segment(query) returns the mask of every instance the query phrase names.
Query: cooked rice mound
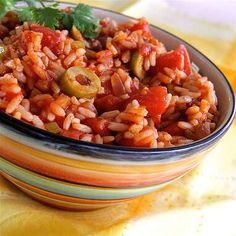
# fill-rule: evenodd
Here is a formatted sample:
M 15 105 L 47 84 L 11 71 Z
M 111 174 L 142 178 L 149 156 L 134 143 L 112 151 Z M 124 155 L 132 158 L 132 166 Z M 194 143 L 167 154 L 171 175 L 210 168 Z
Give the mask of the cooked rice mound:
M 102 27 L 100 35 L 97 39 L 74 39 L 67 30 L 57 30 L 53 32 L 57 37 L 57 41 L 52 44 L 45 43 L 44 33 L 38 29 L 39 25 L 27 22 L 21 25 L 14 18 L 14 22 L 5 19 L 5 23 L 0 23 L 0 45 L 4 46 L 6 52 L 0 60 L 0 110 L 12 116 L 17 119 L 42 129 L 74 139 L 101 144 L 108 144 L 133 147 L 160 148 L 187 144 L 205 137 L 212 133 L 216 127 L 218 114 L 217 107 L 217 100 L 213 84 L 205 77 L 196 72 L 189 72 L 184 69 L 165 67 L 158 71 L 158 58 L 164 55 L 173 53 L 173 51 L 167 51 L 163 43 L 154 38 L 147 27 L 139 27 L 147 24 L 145 19 L 119 24 L 109 19 L 102 19 L 100 23 Z M 60 81 L 68 69 L 75 66 L 86 68 L 95 73 L 101 81 L 101 88 L 93 98 L 73 96 L 63 91 Z M 141 52 L 141 71 L 145 76 L 141 80 L 132 69 L 132 57 L 136 51 Z M 80 78 L 80 83 L 86 83 L 85 78 Z M 81 45 L 81 41 L 85 42 L 85 47 Z

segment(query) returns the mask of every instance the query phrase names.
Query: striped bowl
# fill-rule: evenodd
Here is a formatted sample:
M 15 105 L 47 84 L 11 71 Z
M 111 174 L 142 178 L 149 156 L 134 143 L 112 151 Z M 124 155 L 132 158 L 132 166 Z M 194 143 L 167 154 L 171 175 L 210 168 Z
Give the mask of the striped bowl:
M 177 37 L 159 28 L 151 26 L 152 33 L 169 48 L 174 48 L 181 43 L 185 45 L 193 62 L 199 66 L 202 74 L 207 76 L 213 82 L 219 101 L 220 118 L 217 129 L 209 136 L 203 139 L 187 145 L 160 149 L 141 149 L 94 144 L 70 139 L 31 126 L 13 118 L 0 111 L 0 173 L 24 192 L 36 199 L 50 205 L 71 210 L 99 208 L 125 201 L 156 190 L 187 173 L 195 167 L 223 136 L 232 123 L 235 111 L 235 99 L 232 89 L 224 76 L 212 62 L 190 45 Z M 119 22 L 127 21 L 130 17 L 114 12 L 96 8 L 95 13 L 101 17 L 111 17 Z M 60 4 L 64 7 L 71 4 Z

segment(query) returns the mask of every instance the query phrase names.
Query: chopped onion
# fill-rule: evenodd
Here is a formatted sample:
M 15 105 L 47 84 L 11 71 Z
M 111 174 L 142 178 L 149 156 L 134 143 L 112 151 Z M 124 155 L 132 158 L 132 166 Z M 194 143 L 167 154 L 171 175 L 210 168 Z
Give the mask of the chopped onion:
M 192 61 L 191 66 L 191 68 L 193 73 L 199 73 L 199 69 L 200 70 L 198 66 L 194 63 Z

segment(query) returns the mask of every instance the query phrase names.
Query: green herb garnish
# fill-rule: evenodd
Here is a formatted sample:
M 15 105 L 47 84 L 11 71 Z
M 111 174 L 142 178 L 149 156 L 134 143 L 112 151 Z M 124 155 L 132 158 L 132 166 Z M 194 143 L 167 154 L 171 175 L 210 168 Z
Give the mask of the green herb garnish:
M 15 5 L 16 1 L 14 0 L 0 0 L 0 17 L 2 17 L 6 14 L 5 13 L 11 10 L 15 10 Z
M 75 28 L 79 29 L 82 34 L 84 34 L 85 37 L 89 38 L 93 38 L 97 37 L 99 32 L 98 33 L 99 20 L 97 17 L 92 14 L 92 9 L 90 6 L 83 4 L 78 4 L 76 8 L 74 10 L 72 14 L 73 16 L 74 22 L 73 24 L 77 27 Z
M 59 27 L 59 22 L 62 17 L 62 13 L 57 9 L 49 7 L 44 7 L 46 8 L 34 8 L 32 11 L 33 21 L 34 21 L 40 24 L 48 27 L 54 29 Z
M 82 33 L 84 37 L 89 38 L 96 38 L 99 33 L 99 18 L 93 15 L 91 7 L 87 5 L 83 4 L 79 4 L 73 9 L 72 9 L 71 13 L 66 13 L 61 11 L 57 8 L 58 4 L 53 0 L 45 2 L 52 2 L 49 5 L 45 6 L 44 1 L 40 0 L 26 0 L 25 3 L 29 6 L 18 9 L 15 6 L 17 2 L 20 2 L 20 0 L 0 0 L 0 17 L 2 17 L 6 12 L 10 11 L 14 11 L 18 13 L 19 17 L 22 22 L 27 21 L 38 23 L 45 26 L 50 28 L 55 29 L 62 27 L 69 30 L 71 29 L 73 25 Z

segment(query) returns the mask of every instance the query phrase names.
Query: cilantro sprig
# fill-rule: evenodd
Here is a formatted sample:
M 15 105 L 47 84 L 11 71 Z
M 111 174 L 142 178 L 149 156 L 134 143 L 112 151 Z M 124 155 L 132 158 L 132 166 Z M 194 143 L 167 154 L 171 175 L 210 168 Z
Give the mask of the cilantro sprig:
M 0 0 L 0 17 L 4 16 L 6 12 L 10 11 L 11 10 L 15 10 L 15 6 L 16 0 L 6 0 L 8 1 L 4 0 Z
M 100 27 L 99 22 L 99 18 L 92 14 L 92 9 L 90 6 L 83 4 L 78 4 L 70 13 L 62 12 L 57 8 L 58 4 L 54 0 L 46 1 L 51 3 L 46 6 L 45 5 L 42 0 L 26 0 L 27 7 L 24 7 L 20 9 L 16 8 L 16 4 L 21 0 L 0 0 L 0 18 L 8 11 L 14 11 L 18 13 L 19 17 L 22 22 L 27 21 L 38 23 L 47 27 L 54 29 L 60 28 L 64 28 L 70 30 L 73 25 L 82 33 L 84 37 L 89 38 L 95 38 L 98 36 Z
M 92 13 L 92 9 L 90 6 L 82 4 L 79 4 L 74 10 L 73 14 L 74 24 L 84 35 L 86 37 L 90 37 L 94 38 L 97 37 L 98 31 L 99 19 L 95 16 Z
M 32 10 L 32 14 L 33 20 L 34 21 L 40 24 L 48 27 L 54 29 L 59 27 L 59 21 L 62 17 L 62 13 L 57 9 L 49 7 L 44 7 L 46 8 L 35 8 Z

